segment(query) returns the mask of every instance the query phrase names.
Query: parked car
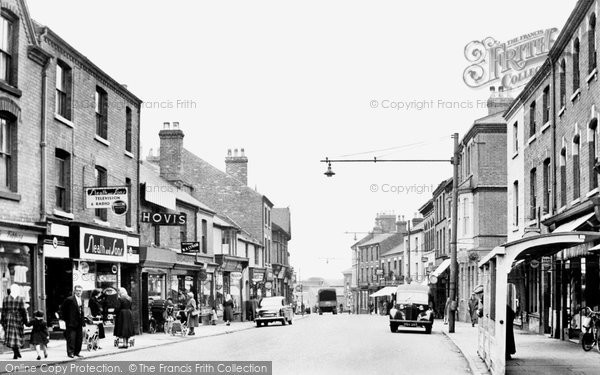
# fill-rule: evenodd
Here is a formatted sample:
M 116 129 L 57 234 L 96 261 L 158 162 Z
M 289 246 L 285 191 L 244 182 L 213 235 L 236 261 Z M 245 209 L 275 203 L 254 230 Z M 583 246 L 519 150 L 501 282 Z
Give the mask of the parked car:
M 293 310 L 291 306 L 285 303 L 284 297 L 280 296 L 274 297 L 265 297 L 260 300 L 256 311 L 257 313 L 255 318 L 256 326 L 259 327 L 263 325 L 267 326 L 269 322 L 274 322 L 279 321 L 284 325 L 293 323 Z
M 434 319 L 434 315 L 430 290 L 428 286 L 409 284 L 399 285 L 396 291 L 394 302 L 394 306 L 390 310 L 390 319 L 389 323 L 391 332 L 396 332 L 399 326 L 410 327 L 424 327 L 427 334 L 431 334 Z

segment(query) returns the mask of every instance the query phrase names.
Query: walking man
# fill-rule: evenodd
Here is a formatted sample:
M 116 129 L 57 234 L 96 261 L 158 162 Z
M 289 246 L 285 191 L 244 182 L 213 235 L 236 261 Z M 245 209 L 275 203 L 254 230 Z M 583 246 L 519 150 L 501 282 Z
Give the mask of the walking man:
M 83 288 L 79 284 L 74 287 L 73 295 L 64 301 L 61 307 L 61 313 L 66 325 L 65 335 L 67 348 L 67 354 L 69 358 L 79 357 L 83 357 L 80 353 L 82 345 L 83 335 L 84 315 L 82 297 Z

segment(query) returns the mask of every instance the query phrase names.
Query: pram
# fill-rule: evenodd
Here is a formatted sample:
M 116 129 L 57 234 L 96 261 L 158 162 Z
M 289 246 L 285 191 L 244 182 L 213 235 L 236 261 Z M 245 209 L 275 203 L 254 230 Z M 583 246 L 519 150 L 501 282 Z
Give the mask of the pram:
M 99 320 L 94 320 L 89 317 L 85 317 L 85 323 L 84 342 L 87 346 L 87 351 L 95 350 L 99 349 L 99 329 L 98 324 L 103 323 Z
M 149 329 L 150 333 L 161 332 L 167 332 L 166 322 L 169 315 L 172 315 L 173 311 L 173 306 L 168 304 L 166 300 L 153 300 L 151 303 L 150 310 Z
M 179 310 L 175 315 L 178 319 L 171 317 L 172 321 L 169 321 L 169 331 L 168 331 L 171 335 L 175 335 L 179 334 L 182 336 L 187 336 L 188 330 L 185 314 L 183 310 Z
M 120 337 L 119 338 L 115 338 L 114 342 L 114 346 L 116 347 L 125 346 L 125 339 Z M 135 343 L 135 338 L 131 337 L 133 338 L 129 338 L 127 345 L 128 346 L 133 347 Z

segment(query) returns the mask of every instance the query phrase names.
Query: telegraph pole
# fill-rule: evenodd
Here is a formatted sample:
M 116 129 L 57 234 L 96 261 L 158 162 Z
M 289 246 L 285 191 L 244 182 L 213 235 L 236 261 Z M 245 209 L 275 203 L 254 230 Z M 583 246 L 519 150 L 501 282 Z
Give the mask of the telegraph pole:
M 459 152 L 458 133 L 454 133 L 452 137 L 454 140 L 454 152 L 452 160 L 453 168 L 453 187 L 452 196 L 451 231 L 452 229 L 451 243 L 450 284 L 450 294 L 451 304 L 448 321 L 449 323 L 449 333 L 455 333 L 455 322 L 458 294 L 458 273 L 457 250 L 457 228 L 458 196 L 458 178 Z

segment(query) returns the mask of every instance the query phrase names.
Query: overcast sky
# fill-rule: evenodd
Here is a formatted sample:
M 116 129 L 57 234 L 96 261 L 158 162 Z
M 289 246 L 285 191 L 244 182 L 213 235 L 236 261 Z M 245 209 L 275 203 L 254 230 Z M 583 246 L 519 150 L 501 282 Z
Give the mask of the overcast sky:
M 327 157 L 449 159 L 452 152 L 451 133 L 464 134 L 474 120 L 488 113 L 478 103 L 488 98 L 488 89 L 471 89 L 463 82 L 463 72 L 469 64 L 464 55 L 465 46 L 472 41 L 492 37 L 503 42 L 540 29 L 562 28 L 577 0 L 431 1 L 205 1 L 27 0 L 33 19 L 46 25 L 146 102 L 142 110 L 142 154 L 158 147 L 158 133 L 164 121 L 179 121 L 185 134 L 184 147 L 223 170 L 227 148 L 245 148 L 249 161 L 249 185 L 264 194 L 278 207 L 291 207 L 292 219 L 291 263 L 304 279 L 311 276 L 342 278 L 340 271 L 351 267 L 350 246 L 355 238 L 343 232 L 366 232 L 373 228 L 375 215 L 383 211 L 411 217 L 431 196 L 432 188 L 453 173 L 450 164 L 334 164 L 335 177 L 328 179 L 323 174 L 326 168 L 319 160 Z M 381 108 L 393 102 L 415 102 L 411 109 Z M 403 194 L 380 191 L 392 189 L 383 185 L 403 186 Z M 419 110 L 414 104 L 431 103 Z M 370 191 L 374 183 L 379 192 Z

